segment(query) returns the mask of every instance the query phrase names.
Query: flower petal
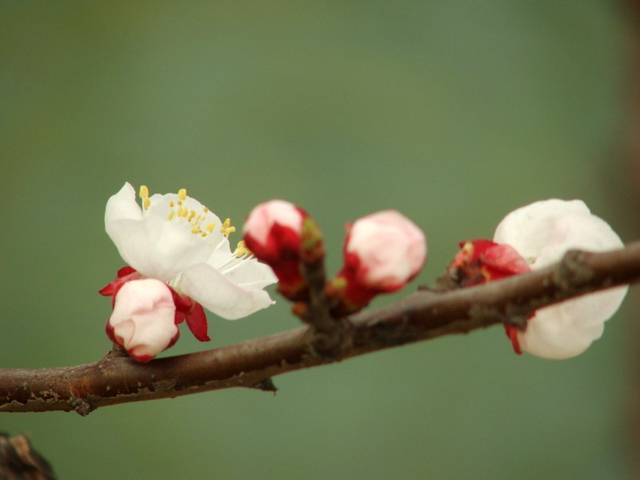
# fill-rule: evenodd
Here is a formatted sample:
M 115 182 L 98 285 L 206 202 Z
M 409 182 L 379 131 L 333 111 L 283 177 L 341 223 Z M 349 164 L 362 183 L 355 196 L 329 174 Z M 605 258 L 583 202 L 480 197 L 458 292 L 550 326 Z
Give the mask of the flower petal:
M 120 220 L 142 220 L 142 211 L 140 207 L 136 202 L 135 190 L 131 184 L 126 182 L 120 190 L 108 199 L 105 211 L 105 226 L 108 234 L 111 235 L 110 231 L 110 227 L 113 222 Z
M 559 261 L 569 249 L 580 249 L 591 251 L 603 251 L 623 247 L 622 241 L 605 221 L 591 213 L 584 203 L 578 200 L 568 201 L 554 199 L 534 203 L 516 210 L 507 215 L 496 229 L 494 240 L 512 245 L 530 263 L 533 270 L 539 269 Z M 604 324 L 619 308 L 627 292 L 628 287 L 620 287 L 588 295 L 538 310 L 533 318 L 529 320 L 526 332 L 518 332 L 518 338 L 523 350 L 543 358 L 558 359 L 570 358 L 584 352 L 591 343 L 602 335 Z
M 245 288 L 232 282 L 212 266 L 204 263 L 190 268 L 182 274 L 177 288 L 183 293 L 189 296 L 212 312 L 228 320 L 232 320 L 244 317 L 274 304 L 267 292 L 258 288 Z
M 206 261 L 223 238 L 219 219 L 195 199 L 187 197 L 180 203 L 177 194 L 155 195 L 151 196 L 149 208 L 143 210 L 136 204 L 134 187 L 127 183 L 120 191 L 108 200 L 105 215 L 105 227 L 123 259 L 130 265 L 145 276 L 159 279 L 168 283 L 175 279 L 181 272 L 192 266 Z M 174 215 L 170 215 L 170 209 L 174 209 Z M 182 210 L 175 214 L 178 207 Z
M 518 332 L 518 340 L 522 350 L 542 358 L 560 360 L 574 357 L 582 353 L 596 340 L 601 337 L 604 329 L 604 322 L 598 322 L 586 324 L 570 310 L 566 308 L 559 308 L 563 305 L 539 309 L 533 318 L 529 320 L 526 332 Z M 564 303 L 572 304 L 574 301 Z
M 226 278 L 241 287 L 246 288 L 252 288 L 261 289 L 277 282 L 278 280 L 273 271 L 268 265 L 260 262 L 256 259 L 240 259 L 238 263 L 221 271 Z
M 587 206 L 580 200 L 567 201 L 556 199 L 551 199 L 533 203 L 510 212 L 500 223 L 497 227 L 494 236 L 494 241 L 498 243 L 505 243 L 512 246 L 526 259 L 537 259 L 541 251 L 550 245 L 562 242 L 564 233 L 569 231 L 563 225 L 565 219 L 580 217 L 593 218 Z

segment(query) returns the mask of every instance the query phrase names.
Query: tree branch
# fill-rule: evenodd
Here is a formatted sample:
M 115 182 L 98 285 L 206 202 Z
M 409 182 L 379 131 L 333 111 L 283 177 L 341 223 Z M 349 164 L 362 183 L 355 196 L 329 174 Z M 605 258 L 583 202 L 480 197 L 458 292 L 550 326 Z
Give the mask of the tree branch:
M 273 391 L 272 376 L 329 363 L 374 351 L 450 334 L 466 333 L 530 313 L 538 308 L 606 288 L 640 281 L 640 241 L 621 249 L 605 253 L 569 252 L 558 264 L 526 274 L 476 287 L 438 293 L 426 290 L 417 292 L 385 308 L 360 313 L 345 319 L 344 341 L 339 352 L 330 357 L 317 355 L 312 348 L 314 330 L 308 326 L 212 350 L 155 360 L 147 364 L 140 364 L 117 352 L 110 352 L 99 362 L 72 367 L 36 369 L 0 369 L 0 412 L 75 411 L 83 416 L 100 407 L 129 402 L 166 398 L 213 390 L 235 387 L 245 387 Z

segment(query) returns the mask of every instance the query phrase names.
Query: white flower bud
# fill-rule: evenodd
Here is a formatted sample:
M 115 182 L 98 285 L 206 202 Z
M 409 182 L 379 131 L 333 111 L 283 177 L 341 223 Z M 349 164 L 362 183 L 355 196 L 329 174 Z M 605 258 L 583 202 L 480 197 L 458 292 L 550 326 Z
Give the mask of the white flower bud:
M 176 309 L 171 291 L 167 285 L 157 279 L 143 279 L 129 281 L 122 286 L 116 294 L 114 308 L 106 329 L 113 340 L 125 349 L 133 357 L 139 361 L 148 361 L 173 344 L 178 334 L 178 328 L 175 323 L 175 313 Z
M 355 270 L 354 280 L 360 285 L 369 289 L 383 291 L 393 291 L 401 288 L 419 273 L 426 259 L 427 251 L 426 239 L 421 229 L 405 216 L 394 210 L 388 210 L 375 213 L 358 219 L 351 227 L 345 244 L 345 266 Z
M 497 227 L 494 237 L 495 242 L 509 244 L 529 262 L 533 270 L 547 266 L 560 260 L 569 249 L 580 249 L 590 251 L 604 251 L 620 248 L 624 245 L 618 236 L 605 221 L 591 213 L 585 204 L 578 200 L 568 201 L 553 199 L 533 203 L 509 213 Z M 537 310 L 535 316 L 529 320 L 526 330 L 518 333 L 518 340 L 523 351 L 543 358 L 554 359 L 567 359 L 581 354 L 602 335 L 605 322 L 617 311 L 627 291 L 627 287 L 619 287 L 608 291 L 592 294 L 556 305 Z

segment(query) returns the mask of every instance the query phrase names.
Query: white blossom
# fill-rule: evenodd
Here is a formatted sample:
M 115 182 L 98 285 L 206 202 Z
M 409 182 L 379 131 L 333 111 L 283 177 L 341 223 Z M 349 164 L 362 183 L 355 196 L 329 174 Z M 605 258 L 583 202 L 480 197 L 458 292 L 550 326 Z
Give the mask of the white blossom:
M 107 201 L 105 216 L 105 228 L 125 262 L 138 271 L 142 276 L 159 280 L 167 284 L 180 294 L 188 296 L 219 316 L 230 320 L 240 318 L 270 306 L 273 302 L 264 288 L 277 280 L 268 266 L 257 261 L 240 241 L 235 251 L 231 251 L 228 237 L 235 229 L 228 219 L 223 222 L 212 212 L 182 189 L 177 193 L 150 195 L 146 186 L 140 188 L 142 207 L 136 202 L 135 190 L 128 182 Z
M 509 213 L 497 227 L 494 237 L 495 242 L 511 245 L 527 260 L 533 270 L 544 267 L 560 260 L 569 249 L 580 249 L 590 251 L 603 251 L 621 248 L 623 244 L 620 238 L 604 220 L 592 214 L 584 203 L 578 200 L 567 201 L 552 199 L 533 203 Z M 623 300 L 628 288 L 619 287 L 537 310 L 535 316 L 529 320 L 526 330 L 517 334 L 521 349 L 542 358 L 561 359 L 573 357 L 583 352 L 602 335 L 605 322 L 617 311 Z

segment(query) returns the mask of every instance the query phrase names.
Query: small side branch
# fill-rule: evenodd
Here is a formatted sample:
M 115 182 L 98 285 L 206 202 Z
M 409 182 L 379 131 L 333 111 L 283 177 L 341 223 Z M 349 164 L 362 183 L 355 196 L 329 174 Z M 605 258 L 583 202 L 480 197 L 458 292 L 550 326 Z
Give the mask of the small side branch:
M 417 292 L 400 301 L 380 310 L 363 312 L 344 319 L 348 346 L 332 357 L 316 355 L 310 347 L 311 327 L 304 327 L 212 350 L 155 360 L 147 364 L 139 364 L 126 357 L 112 354 L 95 363 L 72 367 L 37 369 L 0 369 L 0 411 L 15 412 L 71 411 L 84 415 L 97 408 L 122 403 L 174 397 L 200 392 L 235 387 L 255 388 L 271 391 L 269 378 L 289 372 L 329 363 L 374 351 L 446 335 L 464 333 L 503 322 L 511 316 L 528 314 L 538 308 L 611 287 L 638 282 L 640 278 L 640 241 L 619 250 L 600 253 L 570 252 L 557 264 L 544 269 L 476 287 L 439 293 L 428 291 Z

